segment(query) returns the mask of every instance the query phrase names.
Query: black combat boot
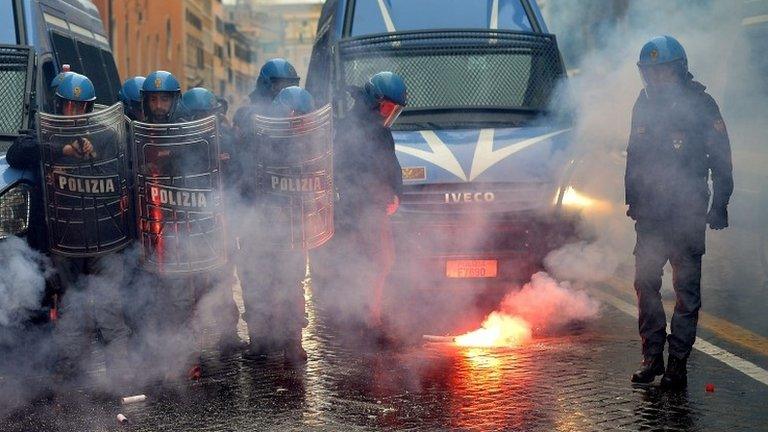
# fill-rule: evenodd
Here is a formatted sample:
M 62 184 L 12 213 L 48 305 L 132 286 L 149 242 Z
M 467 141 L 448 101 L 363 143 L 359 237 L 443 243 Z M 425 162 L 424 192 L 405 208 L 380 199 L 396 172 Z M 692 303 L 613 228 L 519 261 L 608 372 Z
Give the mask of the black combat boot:
M 663 388 L 672 389 L 681 389 L 687 387 L 687 365 L 686 367 L 687 359 L 685 358 L 679 358 L 669 355 L 667 367 L 666 371 L 665 371 L 660 383 Z
M 308 358 L 307 354 L 302 345 L 302 331 L 300 330 L 286 340 L 283 346 L 284 359 L 288 362 L 293 364 L 297 364 L 306 362 Z
M 300 342 L 296 342 L 290 344 L 285 347 L 284 352 L 284 356 L 285 360 L 291 363 L 302 363 L 307 361 L 308 357 L 307 353 L 302 346 Z
M 257 359 L 266 357 L 277 348 L 275 342 L 272 338 L 261 337 L 253 335 L 250 335 L 250 342 L 246 351 L 244 354 L 246 358 Z
M 659 354 L 651 357 L 645 357 L 640 368 L 632 374 L 631 382 L 647 384 L 653 382 L 656 376 L 663 375 L 665 371 L 664 368 L 663 354 Z

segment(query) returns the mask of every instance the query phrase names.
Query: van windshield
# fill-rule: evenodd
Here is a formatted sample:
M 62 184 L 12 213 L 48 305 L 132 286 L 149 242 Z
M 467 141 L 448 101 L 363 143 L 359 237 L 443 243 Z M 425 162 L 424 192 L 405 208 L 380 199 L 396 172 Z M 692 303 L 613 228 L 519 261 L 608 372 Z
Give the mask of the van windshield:
M 477 119 L 492 118 L 481 113 L 512 113 L 521 117 L 535 117 L 548 109 L 550 100 L 560 80 L 565 75 L 554 36 L 541 34 L 494 31 L 438 31 L 434 32 L 403 32 L 345 40 L 341 42 L 339 51 L 343 73 L 344 85 L 361 86 L 374 73 L 386 70 L 400 74 L 406 82 L 408 89 L 408 105 L 399 123 L 407 123 L 409 117 L 436 117 L 467 118 L 473 113 L 480 113 Z
M 354 13 L 350 35 L 356 36 L 369 34 L 418 30 L 451 29 L 496 29 L 526 31 L 532 31 L 531 23 L 520 0 L 355 0 Z
M 17 43 L 17 39 L 15 18 L 13 2 L 7 0 L 0 2 L 0 44 L 7 44 L 11 45 Z

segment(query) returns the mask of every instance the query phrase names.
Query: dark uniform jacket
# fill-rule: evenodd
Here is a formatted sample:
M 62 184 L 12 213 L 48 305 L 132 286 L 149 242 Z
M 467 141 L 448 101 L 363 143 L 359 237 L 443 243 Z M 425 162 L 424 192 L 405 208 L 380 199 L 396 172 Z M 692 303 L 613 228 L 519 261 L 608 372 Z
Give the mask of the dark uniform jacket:
M 260 146 L 260 138 L 255 133 L 251 119 L 253 114 L 267 115 L 272 103 L 268 101 L 261 101 L 255 104 L 246 105 L 238 109 L 233 118 L 232 128 L 230 134 L 230 160 L 224 170 L 224 176 L 228 187 L 240 197 L 249 200 L 256 199 L 256 170 L 258 163 L 258 150 Z
M 352 211 L 361 206 L 379 206 L 383 211 L 396 194 L 398 198 L 402 193 L 402 174 L 401 167 L 395 153 L 395 144 L 390 130 L 384 127 L 376 112 L 368 109 L 362 101 L 356 103 L 346 117 L 335 125 L 334 158 L 336 185 L 341 198 L 341 206 Z
M 645 91 L 641 91 L 633 109 L 631 131 L 629 140 L 625 181 L 626 203 L 636 220 L 689 223 L 704 222 L 710 197 L 708 182 L 710 172 L 713 183 L 713 208 L 726 208 L 733 190 L 731 154 L 728 135 L 717 105 L 713 98 L 705 92 L 705 86 L 695 81 L 688 81 L 676 93 L 649 99 Z

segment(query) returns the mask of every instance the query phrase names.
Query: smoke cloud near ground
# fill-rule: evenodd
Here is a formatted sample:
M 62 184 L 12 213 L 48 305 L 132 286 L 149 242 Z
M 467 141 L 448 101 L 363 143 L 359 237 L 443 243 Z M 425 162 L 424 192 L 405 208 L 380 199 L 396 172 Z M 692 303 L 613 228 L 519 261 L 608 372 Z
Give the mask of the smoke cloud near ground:
M 51 274 L 51 264 L 47 257 L 30 248 L 25 241 L 16 237 L 10 237 L 0 242 L 0 260 L 3 264 L 3 269 L 0 273 L 0 327 L 17 327 L 24 323 L 39 307 L 45 292 L 45 278 Z
M 583 291 L 574 289 L 568 282 L 559 282 L 544 272 L 538 272 L 531 277 L 531 281 L 518 290 L 512 291 L 505 296 L 498 307 L 483 323 L 480 330 L 456 337 L 457 344 L 464 346 L 515 346 L 523 344 L 531 340 L 535 334 L 549 334 L 561 331 L 573 324 L 593 320 L 599 315 L 600 304 Z

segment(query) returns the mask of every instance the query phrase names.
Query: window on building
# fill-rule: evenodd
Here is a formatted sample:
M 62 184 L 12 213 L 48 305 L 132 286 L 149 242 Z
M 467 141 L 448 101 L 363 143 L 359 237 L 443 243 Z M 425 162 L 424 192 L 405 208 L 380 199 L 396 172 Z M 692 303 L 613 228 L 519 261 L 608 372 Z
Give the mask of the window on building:
M 166 56 L 168 60 L 171 60 L 172 56 L 172 26 L 170 18 L 167 18 L 166 25 Z
M 216 31 L 222 34 L 225 32 L 224 28 L 224 24 L 222 20 L 218 17 L 216 17 L 215 20 Z
M 204 69 L 206 65 L 205 64 L 205 54 L 203 48 L 199 45 L 196 49 L 196 59 L 197 67 L 200 69 Z
M 189 10 L 186 10 L 186 21 L 191 25 L 197 29 L 202 31 L 203 26 L 201 18 Z
M 214 55 L 218 58 L 223 61 L 224 59 L 224 51 L 222 46 L 217 44 L 214 44 Z
M 251 51 L 246 47 L 240 44 L 236 44 L 235 47 L 235 55 L 237 58 L 246 62 L 250 62 L 251 60 Z

